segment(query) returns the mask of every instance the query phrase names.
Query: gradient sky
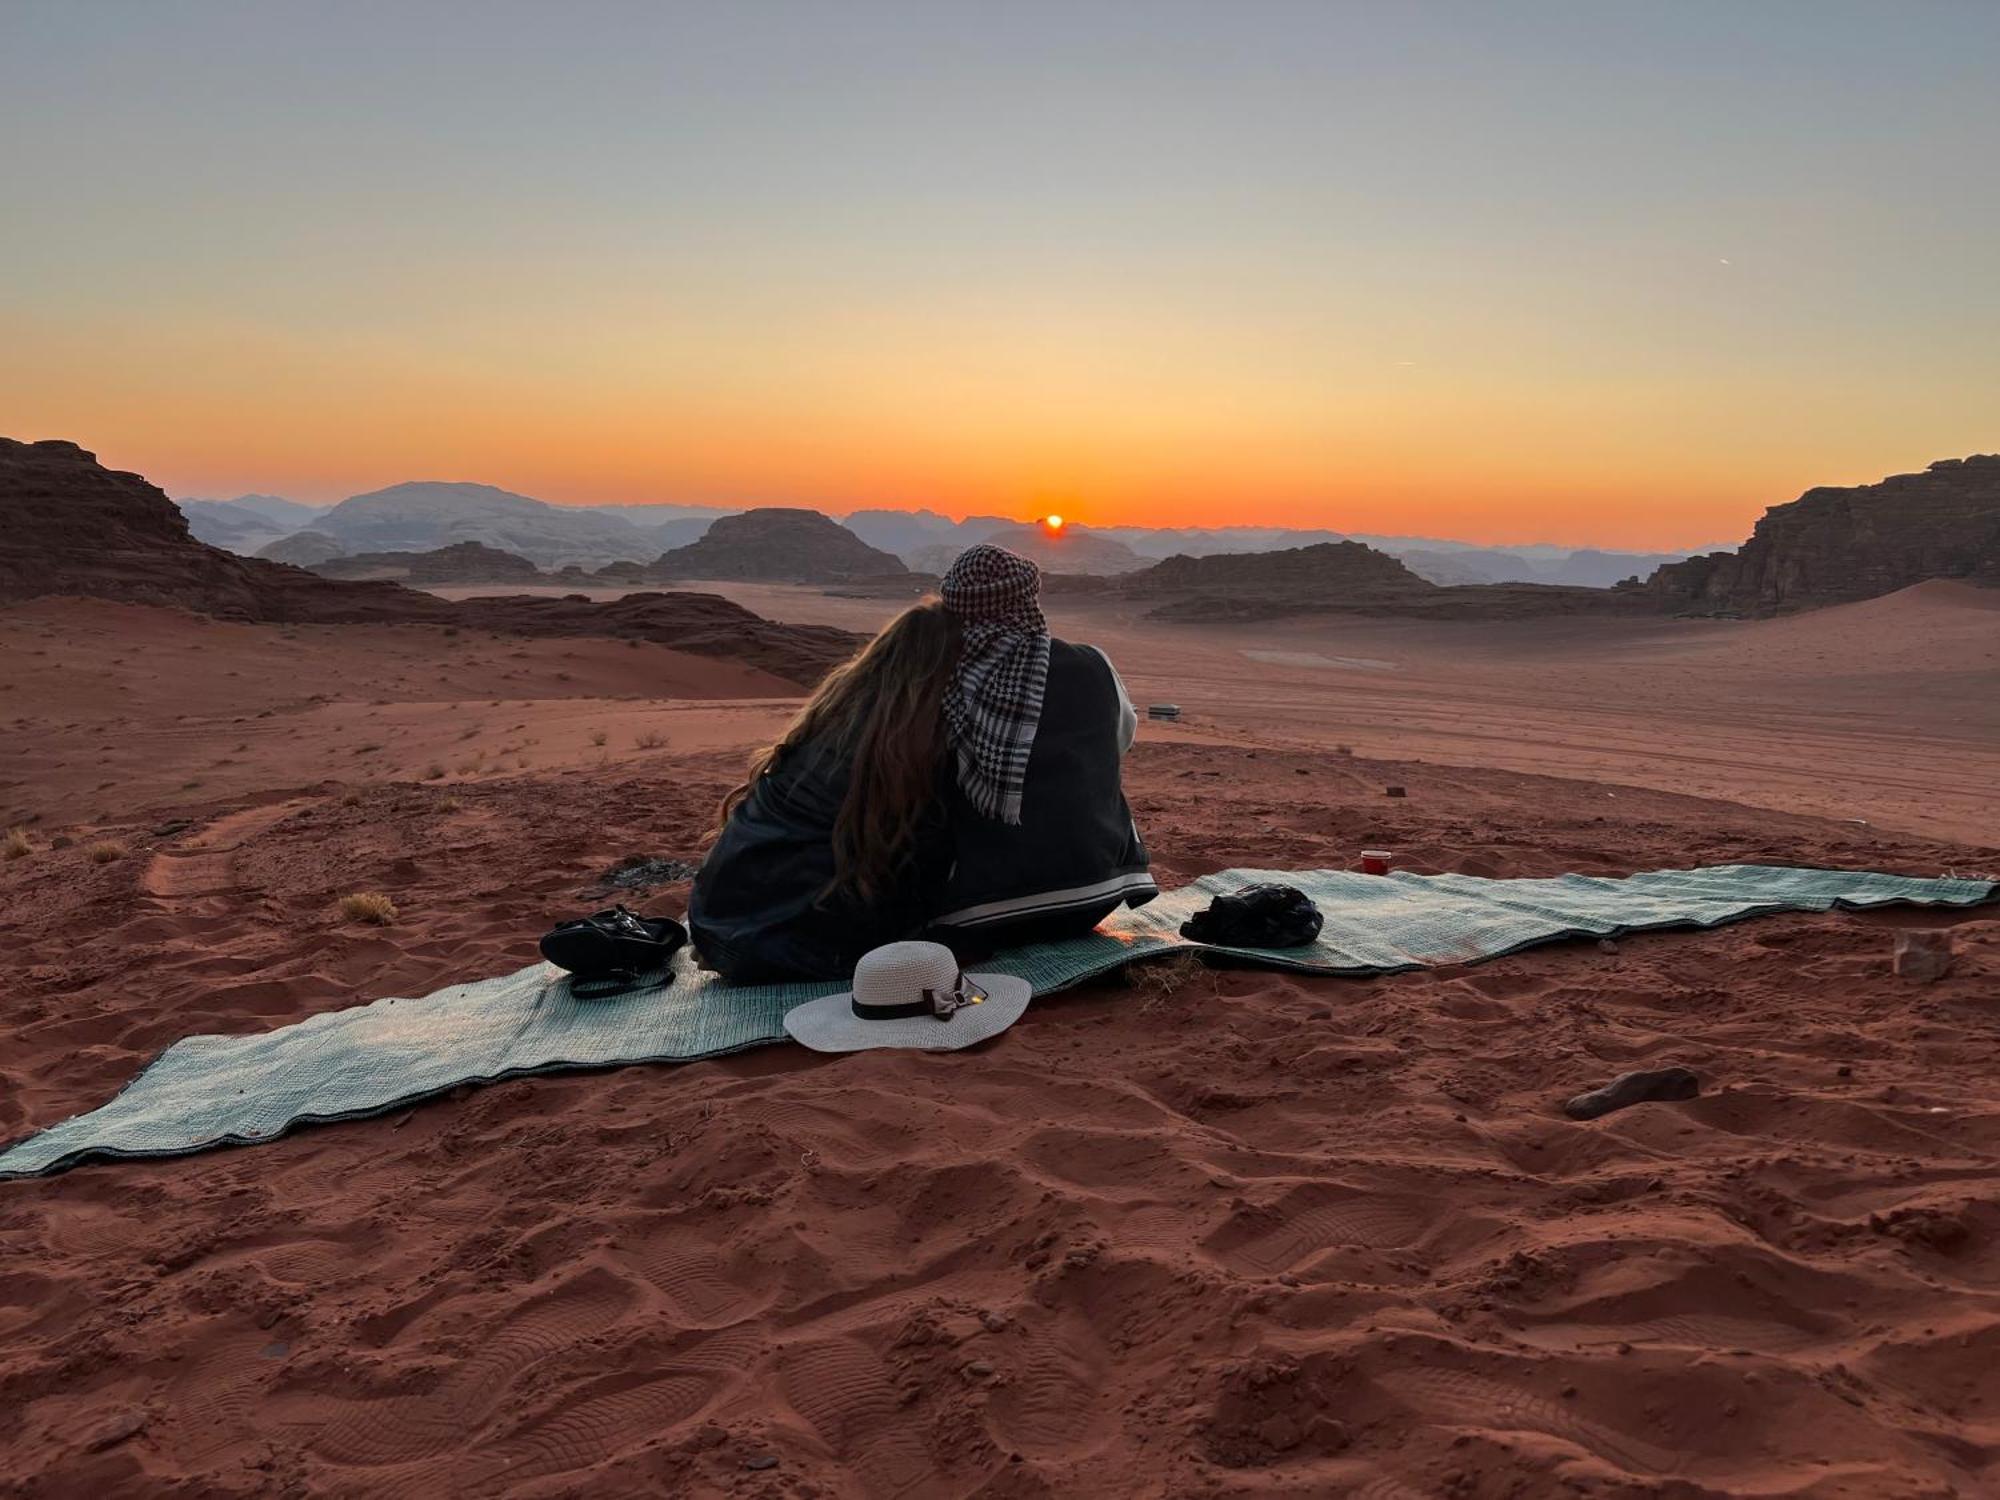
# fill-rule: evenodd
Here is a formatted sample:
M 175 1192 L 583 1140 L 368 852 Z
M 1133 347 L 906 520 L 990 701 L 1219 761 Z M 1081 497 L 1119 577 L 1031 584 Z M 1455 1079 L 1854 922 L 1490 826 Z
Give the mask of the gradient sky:
M 70 438 L 184 496 L 263 491 L 324 500 L 410 478 L 479 479 L 553 500 L 888 505 L 1148 524 L 1269 524 L 1659 548 L 1740 538 L 1763 508 L 1816 483 L 1859 483 L 2000 442 L 2000 2 L 1758 3 L 1081 3 L 1071 0 L 667 4 L 0 1 L 0 434 Z

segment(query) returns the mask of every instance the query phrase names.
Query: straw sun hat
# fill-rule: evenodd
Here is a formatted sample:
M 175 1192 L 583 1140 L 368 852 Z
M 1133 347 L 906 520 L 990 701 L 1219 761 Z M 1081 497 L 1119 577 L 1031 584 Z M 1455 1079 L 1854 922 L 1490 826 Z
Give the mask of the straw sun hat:
M 790 1010 L 783 1021 L 788 1034 L 807 1047 L 824 1052 L 844 1052 L 874 1048 L 958 1049 L 978 1043 L 1005 1030 L 1024 1013 L 1033 992 L 1028 981 L 1004 974 L 965 974 L 949 949 L 933 942 L 905 941 L 879 946 L 858 960 L 849 992 L 830 995 Z

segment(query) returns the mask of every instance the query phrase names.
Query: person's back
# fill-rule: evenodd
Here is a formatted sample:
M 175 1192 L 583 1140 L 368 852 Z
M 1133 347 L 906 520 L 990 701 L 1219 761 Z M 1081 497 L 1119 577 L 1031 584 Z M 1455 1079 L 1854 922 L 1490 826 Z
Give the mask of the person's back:
M 1098 648 L 1052 639 L 1040 718 L 1027 764 L 1018 824 L 979 814 L 956 784 L 948 788 L 952 870 L 938 903 L 934 935 L 950 943 L 982 947 L 1072 935 L 1087 930 L 1119 904 L 1139 905 L 1157 895 L 1144 846 L 1122 792 L 1121 759 L 1131 743 L 1137 718 L 1108 659 Z
M 702 961 L 732 981 L 745 983 L 841 977 L 869 949 L 916 934 L 934 908 L 930 899 L 948 867 L 940 777 L 944 774 L 943 691 L 958 655 L 959 627 L 934 601 L 905 611 L 853 659 L 828 676 L 779 743 L 755 758 L 746 782 L 725 801 L 725 821 L 696 878 L 689 906 L 689 927 Z
M 688 912 L 695 944 L 707 964 L 737 983 L 835 977 L 850 971 L 858 957 L 876 946 L 910 936 L 927 923 L 935 888 L 950 864 L 941 807 L 920 827 L 908 856 L 867 900 L 837 884 L 834 835 L 852 773 L 852 753 L 846 746 L 825 738 L 783 751 L 769 771 L 754 782 L 722 831 L 696 878 Z

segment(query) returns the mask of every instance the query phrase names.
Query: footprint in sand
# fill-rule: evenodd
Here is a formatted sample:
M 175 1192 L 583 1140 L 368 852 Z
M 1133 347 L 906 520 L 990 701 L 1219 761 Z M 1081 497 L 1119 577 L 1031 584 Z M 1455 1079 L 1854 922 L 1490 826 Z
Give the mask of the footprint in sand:
M 1380 1382 L 1429 1422 L 1484 1431 L 1540 1433 L 1577 1446 L 1635 1474 L 1648 1475 L 1672 1472 L 1680 1458 L 1676 1451 L 1587 1416 L 1562 1399 L 1545 1394 L 1529 1383 L 1444 1367 L 1416 1365 L 1382 1372 Z
M 999 1446 L 1037 1458 L 1069 1458 L 1098 1449 L 1113 1433 L 1104 1393 L 1109 1362 L 1097 1339 L 1079 1324 L 1069 1328 L 1027 1328 L 1019 1339 L 1002 1342 L 995 1360 L 1010 1377 L 994 1389 L 988 1404 L 988 1422 Z
M 327 1461 L 346 1466 L 383 1467 L 424 1462 L 478 1443 L 486 1423 L 509 1399 L 510 1387 L 527 1372 L 559 1351 L 577 1346 L 618 1324 L 637 1299 L 630 1285 L 598 1267 L 519 1309 L 489 1336 L 482 1336 L 433 1388 L 416 1393 L 337 1401 L 345 1410 L 327 1421 L 325 1397 L 300 1398 L 301 1419 L 322 1423 L 308 1440 L 311 1448 Z
M 930 1456 L 913 1426 L 909 1409 L 898 1403 L 887 1369 L 876 1356 L 856 1341 L 840 1338 L 791 1347 L 780 1359 L 779 1382 L 785 1401 L 809 1423 L 835 1457 L 851 1467 L 865 1495 L 887 1497 L 919 1493 L 936 1471 Z
M 1307 1184 L 1283 1194 L 1269 1214 L 1225 1224 L 1209 1237 L 1205 1246 L 1224 1263 L 1253 1274 L 1268 1275 L 1300 1265 L 1333 1245 L 1359 1245 L 1375 1251 L 1411 1246 L 1429 1227 L 1430 1218 L 1417 1204 L 1336 1184 Z
M 152 856 L 139 882 L 145 893 L 165 901 L 190 901 L 243 893 L 235 858 L 247 843 L 318 799 L 293 799 L 284 802 L 248 808 L 225 815 L 209 823 L 173 847 Z

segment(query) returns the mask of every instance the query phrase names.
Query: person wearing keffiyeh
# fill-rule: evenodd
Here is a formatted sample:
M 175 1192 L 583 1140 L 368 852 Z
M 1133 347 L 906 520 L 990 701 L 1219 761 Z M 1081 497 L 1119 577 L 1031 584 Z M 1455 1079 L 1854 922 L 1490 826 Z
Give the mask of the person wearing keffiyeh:
M 1039 604 L 1040 574 L 1034 562 L 990 544 L 980 544 L 961 554 L 941 581 L 943 607 L 959 621 L 963 645 L 943 700 L 946 737 L 955 758 L 958 784 L 974 810 L 1008 824 L 1019 825 L 1028 764 L 1042 709 L 1050 658 L 1050 636 Z
M 1040 574 L 1032 562 L 990 544 L 963 553 L 941 580 L 941 598 L 911 607 L 823 682 L 779 743 L 756 755 L 746 781 L 724 803 L 722 822 L 690 895 L 689 924 L 702 961 L 736 983 L 845 978 L 860 955 L 881 944 L 925 933 L 965 953 L 1085 931 L 1119 904 L 1140 905 L 1158 893 L 1121 787 L 1121 760 L 1135 733 L 1137 715 L 1104 653 L 1051 637 L 1039 604 Z

